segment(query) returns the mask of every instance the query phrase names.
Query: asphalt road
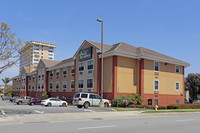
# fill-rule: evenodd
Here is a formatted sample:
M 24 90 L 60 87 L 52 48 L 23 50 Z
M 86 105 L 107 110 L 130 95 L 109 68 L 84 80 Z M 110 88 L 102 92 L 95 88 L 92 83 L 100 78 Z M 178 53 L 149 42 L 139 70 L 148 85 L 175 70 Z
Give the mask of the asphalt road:
M 60 121 L 46 121 L 34 122 L 14 123 L 10 123 L 0 124 L 0 133 L 27 133 L 25 132 L 32 133 L 47 133 L 45 132 L 52 133 L 80 133 L 78 132 L 85 133 L 139 133 L 192 133 L 199 133 L 200 114 L 185 114 L 185 115 L 151 116 L 145 116 L 126 118 L 128 117 L 122 118 L 99 119 L 76 120 Z
M 2 101 L 0 98 L 0 109 L 3 109 L 7 116 L 8 115 L 16 115 L 31 114 L 35 114 L 52 113 L 65 113 L 88 112 L 108 112 L 113 111 L 113 110 L 106 108 L 90 108 L 86 109 L 82 108 L 80 109 L 75 106 L 61 107 L 47 107 L 39 105 L 37 105 L 31 106 L 26 104 L 22 105 L 18 105 L 9 101 Z

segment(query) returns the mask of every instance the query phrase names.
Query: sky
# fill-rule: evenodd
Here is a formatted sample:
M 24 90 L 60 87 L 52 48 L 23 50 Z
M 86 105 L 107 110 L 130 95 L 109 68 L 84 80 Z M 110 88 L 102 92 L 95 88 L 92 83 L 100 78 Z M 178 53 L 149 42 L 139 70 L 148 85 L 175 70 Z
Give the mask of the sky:
M 173 57 L 182 60 L 191 64 L 190 67 L 185 68 L 185 77 L 189 73 L 200 73 L 200 16 L 199 18 L 200 10 L 200 0 L 72 0 L 0 0 L 0 23 L 5 22 L 11 27 L 13 31 L 17 31 L 16 38 L 21 38 L 24 42 L 33 40 L 55 44 L 59 45 L 55 50 L 55 60 L 62 60 L 72 57 L 84 40 L 88 40 L 97 42 L 101 42 L 101 24 L 95 20 L 99 18 L 103 19 L 104 23 L 104 43 L 111 45 L 120 42 L 124 42 L 137 47 L 141 46 Z M 8 77 L 11 78 L 19 74 L 19 66 L 15 66 L 0 74 L 0 79 Z M 3 84 L 1 80 L 0 81 L 0 85 Z

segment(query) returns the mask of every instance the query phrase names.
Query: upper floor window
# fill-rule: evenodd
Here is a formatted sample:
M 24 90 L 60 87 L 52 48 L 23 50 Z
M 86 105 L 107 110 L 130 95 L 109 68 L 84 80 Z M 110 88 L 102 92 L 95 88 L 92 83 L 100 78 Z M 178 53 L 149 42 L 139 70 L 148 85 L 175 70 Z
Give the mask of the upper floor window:
M 42 80 L 44 80 L 44 74 L 42 74 Z
M 179 91 L 180 89 L 180 83 L 178 82 L 176 82 L 176 91 Z
M 159 62 L 154 62 L 154 71 L 157 71 L 158 73 L 159 69 Z
M 50 90 L 53 90 L 53 83 L 50 83 L 49 87 L 50 85 Z
M 154 82 L 154 91 L 159 91 L 159 82 L 160 81 L 156 80 Z
M 40 90 L 40 84 L 38 84 L 38 90 Z
M 89 60 L 91 61 L 88 61 L 88 70 L 92 70 L 93 68 L 93 60 Z
M 180 66 L 176 66 L 176 71 L 175 69 L 176 73 L 180 73 Z
M 41 87 L 42 91 L 43 91 L 44 87 L 44 85 L 43 83 Z
M 74 74 L 74 66 L 71 66 L 71 74 Z
M 50 71 L 50 77 L 52 80 L 53 76 L 53 71 Z
M 33 46 L 38 47 L 40 46 L 36 44 Z
M 39 81 L 41 76 L 39 75 L 38 75 L 38 79 Z
M 59 82 L 56 82 L 56 91 L 60 90 L 59 89 Z
M 81 62 L 79 64 L 79 71 L 84 71 L 84 64 L 85 63 Z
M 56 70 L 56 77 L 58 78 L 60 74 L 60 70 Z
M 63 76 L 66 77 L 67 73 L 67 69 L 65 68 L 63 68 Z

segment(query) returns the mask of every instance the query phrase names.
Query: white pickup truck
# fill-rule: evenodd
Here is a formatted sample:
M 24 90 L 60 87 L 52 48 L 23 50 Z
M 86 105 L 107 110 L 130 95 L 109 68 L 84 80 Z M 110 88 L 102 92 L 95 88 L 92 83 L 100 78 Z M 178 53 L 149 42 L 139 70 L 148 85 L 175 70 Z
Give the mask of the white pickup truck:
M 27 103 L 30 101 L 31 97 L 27 96 L 24 96 L 23 100 L 22 98 L 18 99 L 17 98 L 15 102 L 19 105 L 21 105 L 23 103 L 29 104 Z

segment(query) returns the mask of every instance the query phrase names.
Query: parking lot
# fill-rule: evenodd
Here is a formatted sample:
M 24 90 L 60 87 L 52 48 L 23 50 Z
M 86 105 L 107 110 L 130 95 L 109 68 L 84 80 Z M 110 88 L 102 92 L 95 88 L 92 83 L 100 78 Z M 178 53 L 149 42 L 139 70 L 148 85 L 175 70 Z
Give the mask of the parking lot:
M 20 105 L 15 104 L 17 103 L 13 103 L 9 101 L 4 101 L 0 99 L 0 109 L 2 109 L 5 113 L 7 115 L 15 115 L 32 114 L 36 114 L 53 113 L 67 113 L 88 112 L 94 113 L 95 112 L 110 112 L 114 110 L 107 108 L 94 108 L 94 107 L 86 109 L 82 108 L 80 109 L 75 106 L 61 107 L 47 107 L 39 105 L 37 105 L 31 106 L 26 104 Z

